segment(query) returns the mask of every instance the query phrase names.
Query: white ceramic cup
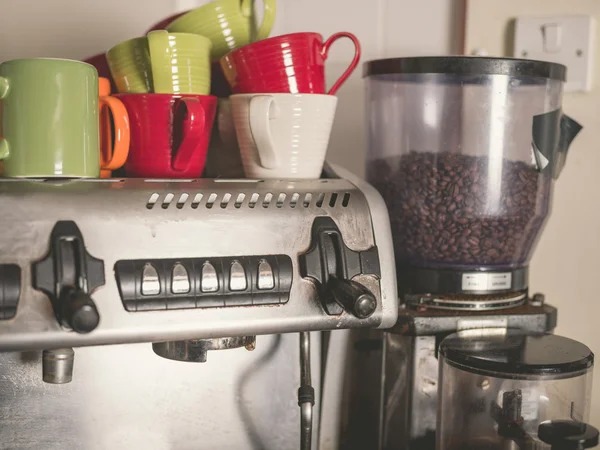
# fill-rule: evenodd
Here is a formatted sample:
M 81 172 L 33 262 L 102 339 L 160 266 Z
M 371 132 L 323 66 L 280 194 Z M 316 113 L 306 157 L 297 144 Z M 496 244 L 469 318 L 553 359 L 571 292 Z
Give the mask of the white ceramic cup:
M 337 97 L 323 94 L 240 94 L 230 96 L 234 122 L 241 154 L 245 175 L 250 178 L 291 179 L 314 179 L 320 177 L 326 154 L 337 103 Z
M 229 99 L 223 98 L 218 99 L 218 106 L 216 124 L 213 128 L 204 172 L 204 176 L 210 178 L 244 178 L 244 172 L 235 130 L 231 108 L 231 103 Z

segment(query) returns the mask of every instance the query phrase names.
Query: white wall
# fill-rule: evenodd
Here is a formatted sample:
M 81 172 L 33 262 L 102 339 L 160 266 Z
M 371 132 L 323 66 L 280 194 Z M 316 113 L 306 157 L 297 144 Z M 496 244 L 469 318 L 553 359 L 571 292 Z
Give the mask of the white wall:
M 593 351 L 600 352 L 600 302 L 598 298 L 598 289 L 600 277 L 600 179 L 600 116 L 597 111 L 600 104 L 600 67 L 597 63 L 600 56 L 600 32 L 597 32 L 594 44 L 594 80 L 592 92 L 583 93 L 569 93 L 564 95 L 563 110 L 582 124 L 584 128 L 571 147 L 565 168 L 555 184 L 553 211 L 531 262 L 531 289 L 545 293 L 547 302 L 558 308 L 558 326 L 555 333 L 585 342 Z M 470 0 L 467 9 L 465 52 L 470 53 L 476 49 L 484 49 L 492 56 L 509 56 L 512 51 L 509 36 L 512 31 L 509 21 L 519 15 L 587 14 L 596 17 L 596 24 L 600 23 L 600 3 L 596 0 Z M 591 422 L 597 426 L 600 422 L 600 370 L 595 371 Z

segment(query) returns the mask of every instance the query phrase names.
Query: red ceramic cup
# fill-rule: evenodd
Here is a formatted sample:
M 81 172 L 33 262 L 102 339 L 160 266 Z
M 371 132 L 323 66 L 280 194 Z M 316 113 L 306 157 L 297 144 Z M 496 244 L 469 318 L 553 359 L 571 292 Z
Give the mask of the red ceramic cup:
M 127 176 L 149 178 L 196 178 L 201 176 L 205 165 L 209 142 L 217 104 L 217 98 L 213 96 L 197 95 L 147 94 L 120 94 L 115 96 L 122 101 L 128 112 L 130 123 L 130 147 L 125 169 Z
M 298 93 L 335 94 L 357 66 L 361 52 L 359 40 L 351 33 L 341 32 L 333 35 L 324 42 L 322 36 L 317 33 L 295 33 L 273 37 L 244 46 L 225 55 L 220 61 L 223 72 L 234 94 L 263 93 Z M 325 63 L 329 49 L 336 40 L 343 37 L 351 39 L 355 47 L 355 54 L 349 66 L 327 93 L 325 85 Z

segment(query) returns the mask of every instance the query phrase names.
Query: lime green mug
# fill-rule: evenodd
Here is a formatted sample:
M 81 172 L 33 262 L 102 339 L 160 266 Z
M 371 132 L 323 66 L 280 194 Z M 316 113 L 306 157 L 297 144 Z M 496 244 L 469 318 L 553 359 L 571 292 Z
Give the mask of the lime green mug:
M 49 178 L 56 177 L 98 177 L 100 173 L 98 83 L 97 71 L 93 66 L 79 61 L 44 58 L 34 58 L 7 61 L 0 64 L 0 106 L 1 110 L 0 137 L 0 159 L 3 163 L 3 177 L 15 177 Z
M 109 67 L 119 93 L 144 93 L 189 94 L 205 95 L 210 93 L 210 54 L 212 43 L 208 38 L 199 35 L 188 33 L 170 33 L 164 30 L 151 31 L 146 37 L 136 38 L 122 42 L 109 50 L 106 55 Z
M 268 37 L 270 33 L 275 19 L 276 9 L 276 0 L 263 0 L 264 6 L 264 14 L 262 24 L 257 25 L 254 13 L 254 0 L 216 0 L 183 15 L 172 22 L 167 27 L 168 32 L 182 32 L 193 33 L 205 36 L 211 40 L 213 44 L 211 59 L 216 61 L 232 50 Z

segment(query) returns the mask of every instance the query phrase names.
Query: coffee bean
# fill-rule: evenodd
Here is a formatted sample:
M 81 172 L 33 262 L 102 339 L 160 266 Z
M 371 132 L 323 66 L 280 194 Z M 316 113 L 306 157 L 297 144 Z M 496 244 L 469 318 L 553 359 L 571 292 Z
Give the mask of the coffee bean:
M 367 179 L 379 190 L 387 204 L 391 222 L 397 262 L 420 264 L 465 264 L 477 266 L 519 264 L 527 262 L 538 233 L 543 225 L 548 209 L 551 179 L 547 173 L 540 173 L 527 162 L 504 160 L 498 185 L 488 183 L 488 157 L 470 156 L 454 152 L 422 153 L 413 151 L 400 157 L 370 160 L 367 167 Z M 500 196 L 495 189 L 503 189 Z

